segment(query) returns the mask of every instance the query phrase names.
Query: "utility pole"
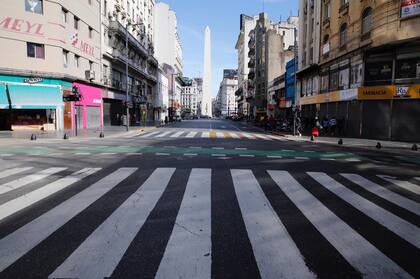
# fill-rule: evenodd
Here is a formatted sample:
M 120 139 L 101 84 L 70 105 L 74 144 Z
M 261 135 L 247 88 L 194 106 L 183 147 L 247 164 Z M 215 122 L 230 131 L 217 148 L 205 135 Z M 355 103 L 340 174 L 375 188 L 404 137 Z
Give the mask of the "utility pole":
M 297 59 L 297 46 L 298 48 L 297 39 L 297 31 L 296 27 L 292 30 L 294 30 L 294 95 L 295 93 L 294 104 L 295 110 L 293 113 L 293 133 L 294 137 L 296 134 L 296 129 L 297 111 L 297 102 L 298 98 L 297 93 L 297 64 L 298 66 Z

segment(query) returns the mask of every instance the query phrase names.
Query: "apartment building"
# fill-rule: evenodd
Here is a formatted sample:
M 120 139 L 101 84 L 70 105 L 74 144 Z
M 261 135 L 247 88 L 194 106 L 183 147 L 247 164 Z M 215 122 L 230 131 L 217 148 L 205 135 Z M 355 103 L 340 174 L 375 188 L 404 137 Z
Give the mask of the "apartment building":
M 388 0 L 374 1 L 355 1 L 342 0 L 338 1 L 322 1 L 322 12 L 319 18 L 321 22 L 321 36 L 319 70 L 320 80 L 316 88 L 310 91 L 302 82 L 301 92 L 303 96 L 300 101 L 303 110 L 308 117 L 313 117 L 317 112 L 320 117 L 335 117 L 345 122 L 345 135 L 351 136 L 380 139 L 386 139 L 416 141 L 420 125 L 418 121 L 420 114 L 420 54 L 418 50 L 420 46 L 420 13 L 414 1 L 392 1 Z
M 181 111 L 184 116 L 198 116 L 199 112 L 200 104 L 202 100 L 202 78 L 196 78 L 192 79 L 184 78 L 184 86 L 182 87 L 181 100 Z
M 236 100 L 235 93 L 238 89 L 238 77 L 237 70 L 229 69 L 225 69 L 223 73 L 223 79 L 220 84 L 217 98 L 218 102 L 218 111 L 222 117 L 227 117 L 232 116 L 237 114 L 238 105 Z
M 130 125 L 142 125 L 153 123 L 155 115 L 154 98 L 158 81 L 158 63 L 154 55 L 154 20 L 155 0 L 101 0 L 102 42 L 102 81 L 105 87 L 103 91 L 104 112 L 103 116 L 105 125 L 125 125 L 127 120 L 125 115 L 127 106 L 130 108 Z M 128 80 L 126 68 L 127 54 L 128 56 Z M 129 93 L 128 100 L 126 94 L 127 88 Z M 126 48 L 126 41 L 128 41 L 128 52 Z
M 100 2 L 96 0 L 77 0 L 71 1 L 57 0 L 53 1 L 45 0 L 3 0 L 0 12 L 0 43 L 1 47 L 0 58 L 0 129 L 30 129 L 57 130 L 70 129 L 75 127 L 84 128 L 100 128 L 102 124 L 102 106 L 100 66 L 101 57 L 100 40 Z M 63 102 L 63 96 L 73 95 L 76 91 L 81 96 L 80 102 Z

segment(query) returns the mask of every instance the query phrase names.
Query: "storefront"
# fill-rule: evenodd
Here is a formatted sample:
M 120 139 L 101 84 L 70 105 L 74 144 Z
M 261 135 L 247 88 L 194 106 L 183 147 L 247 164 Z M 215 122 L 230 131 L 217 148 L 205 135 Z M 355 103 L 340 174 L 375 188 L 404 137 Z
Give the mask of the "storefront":
M 97 129 L 102 128 L 103 124 L 102 119 L 103 112 L 102 97 L 102 91 L 100 88 L 87 85 L 79 83 L 73 83 L 73 87 L 77 87 L 79 90 L 81 96 L 81 100 L 77 102 L 71 102 L 72 128 L 73 129 L 77 126 L 78 129 Z M 66 111 L 68 107 L 67 104 Z
M 124 119 L 126 112 L 126 98 L 125 94 L 123 94 L 106 89 L 102 91 L 103 105 L 103 126 L 119 126 L 123 125 L 125 121 Z
M 61 130 L 64 128 L 63 119 L 63 105 L 62 94 L 63 88 L 67 87 L 71 88 L 71 84 L 60 80 L 47 79 L 35 77 L 0 76 L 0 115 L 4 120 L 0 121 L 0 129 L 6 129 L 19 130 L 23 129 L 46 130 Z

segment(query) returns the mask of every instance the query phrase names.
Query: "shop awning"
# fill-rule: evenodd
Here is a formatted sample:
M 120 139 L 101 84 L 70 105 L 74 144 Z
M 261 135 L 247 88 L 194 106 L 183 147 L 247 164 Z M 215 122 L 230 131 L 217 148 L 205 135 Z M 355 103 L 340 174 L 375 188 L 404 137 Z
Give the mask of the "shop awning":
M 9 84 L 9 91 L 12 103 L 12 108 L 17 109 L 55 109 L 59 107 L 63 106 L 62 94 L 59 86 L 49 86 L 27 85 L 23 85 Z
M 6 88 L 4 84 L 0 84 L 0 109 L 5 109 L 9 107 L 8 99 L 7 97 Z

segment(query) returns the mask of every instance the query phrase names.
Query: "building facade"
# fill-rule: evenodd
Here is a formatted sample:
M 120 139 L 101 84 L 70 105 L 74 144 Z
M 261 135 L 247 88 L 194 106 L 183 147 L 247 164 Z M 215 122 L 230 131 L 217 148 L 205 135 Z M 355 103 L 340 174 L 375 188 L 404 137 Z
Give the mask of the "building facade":
M 81 128 L 100 128 L 102 124 L 102 106 L 100 70 L 101 66 L 100 33 L 100 2 L 95 0 L 89 1 L 82 0 L 68 1 L 29 0 L 21 1 L 4 0 L 0 12 L 0 43 L 2 51 L 0 53 L 0 129 L 31 129 L 56 130 L 71 129 L 77 126 Z M 71 95 L 76 91 L 80 93 L 81 100 L 77 102 L 63 102 L 63 96 Z
M 182 89 L 181 98 L 181 108 L 182 116 L 186 117 L 191 116 L 198 116 L 200 112 L 200 106 L 202 98 L 202 79 L 198 78 L 190 79 L 184 78 L 185 84 Z
M 321 24 L 320 62 L 318 71 L 320 78 L 317 86 L 310 91 L 302 83 L 300 103 L 308 118 L 317 114 L 322 118 L 334 117 L 342 120 L 344 133 L 347 136 L 370 138 L 414 141 L 419 140 L 420 94 L 420 56 L 418 51 L 420 34 L 420 14 L 415 8 L 416 4 L 411 1 L 397 1 L 384 0 L 380 1 L 323 1 L 320 18 Z
M 128 105 L 131 125 L 144 125 L 153 123 L 155 115 L 154 99 L 158 80 L 158 63 L 154 55 L 154 18 L 155 0 L 101 0 L 102 42 L 102 74 L 101 78 L 104 85 L 103 95 L 104 109 L 103 116 L 105 125 L 125 125 L 127 121 L 126 110 Z M 128 53 L 128 79 L 126 69 L 127 51 Z M 127 87 L 129 92 L 128 100 L 126 96 Z M 128 42 L 128 52 L 126 48 L 126 38 Z
M 224 72 L 223 79 L 220 85 L 217 98 L 218 102 L 217 107 L 218 105 L 218 111 L 220 114 L 220 116 L 226 117 L 230 117 L 236 115 L 238 106 L 236 99 L 235 93 L 238 89 L 238 76 L 236 70 L 225 69 Z

